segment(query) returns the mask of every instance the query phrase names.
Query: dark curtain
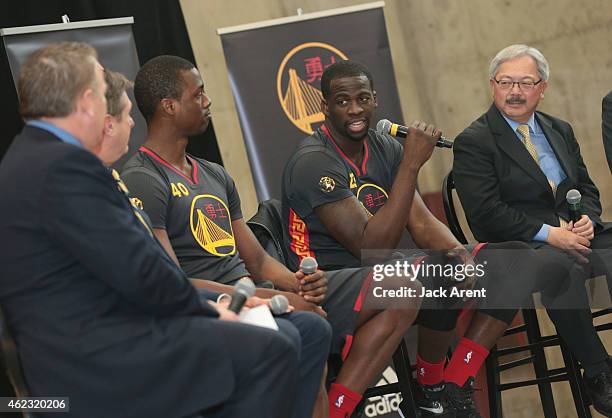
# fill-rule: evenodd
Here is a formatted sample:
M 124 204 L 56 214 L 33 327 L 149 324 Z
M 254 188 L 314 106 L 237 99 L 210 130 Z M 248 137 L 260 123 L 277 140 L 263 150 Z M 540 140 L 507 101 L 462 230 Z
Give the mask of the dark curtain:
M 61 23 L 61 16 L 66 13 L 72 22 L 77 21 L 133 16 L 135 21 L 133 28 L 139 60 L 141 64 L 158 55 L 169 54 L 180 56 L 193 62 L 195 61 L 178 0 L 45 0 L 19 0 L 11 2 L 3 2 L 0 14 L 0 27 L 4 28 L 44 24 Z M 23 125 L 17 111 L 17 97 L 3 45 L 0 54 L 0 111 L 3 133 L 0 137 L 0 159 L 2 157 L 16 134 L 22 129 Z M 212 124 L 204 134 L 191 138 L 188 151 L 193 154 L 218 163 L 222 163 Z M 0 396 L 14 396 L 3 368 L 0 372 Z M 40 156 L 32 155 L 33 161 Z M 2 416 L 21 416 L 20 414 Z
M 177 0 L 19 0 L 12 2 L 4 2 L 1 7 L 0 28 L 46 24 L 61 23 L 61 16 L 67 14 L 72 22 L 79 21 L 134 16 L 133 30 L 140 64 L 158 55 L 165 54 L 176 55 L 195 62 L 179 2 Z M 0 138 L 0 159 L 16 134 L 21 130 L 23 125 L 17 110 L 17 97 L 3 45 L 2 46 L 0 65 L 0 86 L 3 93 L 0 97 L 0 113 L 2 120 L 2 129 L 4 133 Z M 187 151 L 200 157 L 222 164 L 213 124 L 204 134 L 191 138 Z

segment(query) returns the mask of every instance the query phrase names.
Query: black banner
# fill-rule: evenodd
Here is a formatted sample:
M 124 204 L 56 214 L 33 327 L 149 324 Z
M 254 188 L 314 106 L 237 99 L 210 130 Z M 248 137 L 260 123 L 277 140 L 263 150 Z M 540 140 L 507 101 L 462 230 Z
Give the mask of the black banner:
M 137 72 L 140 67 L 132 30 L 133 18 L 118 18 L 101 20 L 67 23 L 16 28 L 2 29 L 2 35 L 4 44 L 14 81 L 16 86 L 21 63 L 34 51 L 50 43 L 65 41 L 72 41 L 85 42 L 93 46 L 97 51 L 100 63 L 105 67 L 123 74 L 130 80 L 134 80 Z M 131 115 L 134 120 L 135 125 L 130 137 L 130 150 L 127 155 L 115 163 L 115 167 L 121 167 L 127 158 L 136 151 L 144 141 L 146 132 L 146 124 L 140 112 L 132 111 Z M 129 91 L 130 100 L 135 104 L 133 92 Z
M 219 29 L 232 88 L 259 201 L 280 196 L 280 179 L 284 165 L 300 140 L 308 135 L 322 123 L 323 115 L 320 111 L 320 77 L 325 68 L 338 60 L 349 59 L 363 63 L 372 71 L 379 104 L 372 128 L 378 119 L 384 118 L 402 122 L 402 115 L 394 75 L 383 11 L 383 2 L 287 18 L 241 27 Z

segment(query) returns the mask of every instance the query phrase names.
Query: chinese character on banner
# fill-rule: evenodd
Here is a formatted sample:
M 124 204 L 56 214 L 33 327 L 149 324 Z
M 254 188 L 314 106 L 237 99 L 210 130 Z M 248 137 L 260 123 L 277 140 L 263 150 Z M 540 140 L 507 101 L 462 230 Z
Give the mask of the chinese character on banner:
M 328 64 L 324 66 L 322 60 L 320 56 L 308 58 L 304 59 L 307 82 L 311 83 L 316 80 L 320 80 L 324 69 L 335 63 L 335 56 L 332 55 Z

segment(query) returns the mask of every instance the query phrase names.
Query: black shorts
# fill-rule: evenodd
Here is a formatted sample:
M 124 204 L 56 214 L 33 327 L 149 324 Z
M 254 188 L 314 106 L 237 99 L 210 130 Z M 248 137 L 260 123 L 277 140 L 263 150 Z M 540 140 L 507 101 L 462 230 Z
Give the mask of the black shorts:
M 368 290 L 369 284 L 372 280 L 372 270 L 369 266 L 361 268 L 350 268 L 326 272 L 328 283 L 328 287 L 326 297 L 321 306 L 327 313 L 327 318 L 332 328 L 333 334 L 332 338 L 331 351 L 332 354 L 341 354 L 344 360 L 350 348 L 357 321 L 357 317 L 362 308 L 363 302 Z
M 347 356 L 351 346 L 357 322 L 357 318 L 364 306 L 373 278 L 372 267 L 357 267 L 330 271 L 326 271 L 328 286 L 326 297 L 321 306 L 327 313 L 327 318 L 332 328 L 333 334 L 331 348 L 331 354 L 341 354 L 343 361 Z M 410 260 L 417 261 L 420 256 L 404 257 Z

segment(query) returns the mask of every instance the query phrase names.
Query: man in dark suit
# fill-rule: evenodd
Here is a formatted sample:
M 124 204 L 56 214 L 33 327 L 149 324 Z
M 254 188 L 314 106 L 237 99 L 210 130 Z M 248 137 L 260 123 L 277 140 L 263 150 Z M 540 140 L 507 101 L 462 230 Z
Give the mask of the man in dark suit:
M 103 70 L 92 47 L 78 43 L 53 44 L 32 54 L 22 67 L 19 80 L 20 113 L 27 122 L 23 132 L 15 139 L 0 165 L 0 236 L 3 242 L 0 258 L 0 302 L 18 346 L 27 383 L 33 396 L 69 396 L 70 410 L 66 417 L 184 417 L 189 416 L 224 417 L 251 416 L 285 418 L 290 412 L 296 384 L 297 349 L 288 338 L 274 331 L 236 323 L 237 315 L 210 301 L 216 294 L 196 290 L 133 213 L 127 197 L 120 192 L 110 172 L 93 153 L 101 146 L 106 104 Z
M 611 172 L 612 174 L 612 90 L 603 98 L 602 105 L 602 133 L 604 146 L 607 160 Z
M 583 280 L 595 272 L 610 271 L 604 260 L 612 245 L 610 226 L 600 220 L 601 208 L 598 190 L 590 178 L 571 126 L 566 122 L 535 110 L 544 96 L 549 73 L 547 61 L 537 49 L 522 45 L 512 45 L 499 52 L 490 64 L 490 85 L 494 102 L 488 111 L 463 131 L 455 141 L 453 171 L 458 193 L 475 237 L 480 241 L 495 242 L 517 240 L 528 242 L 543 256 L 565 268 L 565 278 L 572 272 L 571 280 L 558 279 L 559 287 L 543 289 L 543 300 L 556 327 L 585 369 L 587 389 L 597 410 L 608 415 L 612 415 L 612 374 L 607 363 L 608 355 L 593 327 Z M 582 194 L 582 216 L 576 223 L 571 222 L 565 193 L 575 188 Z M 553 309 L 561 307 L 574 309 Z

